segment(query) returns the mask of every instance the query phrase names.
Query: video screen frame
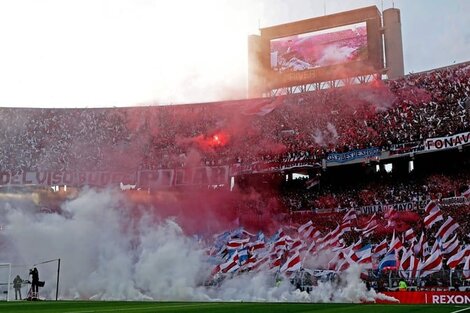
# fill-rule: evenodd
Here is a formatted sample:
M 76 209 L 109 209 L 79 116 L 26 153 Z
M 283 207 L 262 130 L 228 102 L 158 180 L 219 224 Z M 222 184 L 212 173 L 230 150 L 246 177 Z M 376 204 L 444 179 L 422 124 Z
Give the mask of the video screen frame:
M 261 64 L 263 69 L 265 80 L 266 89 L 273 89 L 334 80 L 350 77 L 376 73 L 384 68 L 383 46 L 382 33 L 382 25 L 380 12 L 376 6 L 372 6 L 364 8 L 290 23 L 260 29 L 261 33 Z M 365 24 L 367 36 L 367 57 L 356 60 L 306 69 L 294 71 L 280 71 L 271 68 L 271 42 L 276 40 L 318 32 L 326 32 L 350 25 Z
M 343 26 L 339 26 L 329 29 L 316 31 L 287 37 L 272 39 L 270 42 L 270 69 L 279 72 L 289 72 L 306 70 L 356 61 L 366 61 L 368 58 L 367 26 L 365 21 L 363 22 Z

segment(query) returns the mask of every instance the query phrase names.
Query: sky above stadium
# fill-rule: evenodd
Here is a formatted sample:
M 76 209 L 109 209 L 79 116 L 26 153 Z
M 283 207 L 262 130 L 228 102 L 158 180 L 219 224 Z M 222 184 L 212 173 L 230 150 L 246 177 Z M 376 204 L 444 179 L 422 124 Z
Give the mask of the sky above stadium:
M 394 6 L 401 10 L 405 68 L 405 73 L 421 71 L 470 60 L 470 1 L 464 0 L 353 0 L 165 0 L 0 0 L 0 107 L 103 107 L 186 103 L 244 98 L 246 89 L 247 55 L 247 35 L 258 33 L 258 28 L 374 5 L 380 9 Z

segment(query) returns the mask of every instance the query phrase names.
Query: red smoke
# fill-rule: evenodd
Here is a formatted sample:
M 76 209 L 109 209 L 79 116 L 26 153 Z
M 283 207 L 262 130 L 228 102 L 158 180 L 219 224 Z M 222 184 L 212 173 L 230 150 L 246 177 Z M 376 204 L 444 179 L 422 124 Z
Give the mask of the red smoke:
M 278 202 L 277 197 L 267 197 L 252 190 L 248 192 L 230 191 L 215 189 L 202 189 L 198 187 L 194 189 L 186 188 L 176 191 L 157 191 L 150 194 L 146 191 L 129 191 L 124 194 L 132 207 L 135 216 L 140 216 L 149 212 L 156 221 L 167 218 L 174 218 L 187 234 L 209 235 L 236 228 L 241 227 L 254 232 L 261 230 L 267 233 L 274 233 L 284 221 L 281 206 Z

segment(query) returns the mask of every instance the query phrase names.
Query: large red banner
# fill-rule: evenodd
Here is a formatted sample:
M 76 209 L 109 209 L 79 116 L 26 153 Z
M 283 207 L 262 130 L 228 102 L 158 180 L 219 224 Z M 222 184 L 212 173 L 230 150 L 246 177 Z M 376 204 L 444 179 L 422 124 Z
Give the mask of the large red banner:
M 470 292 L 448 291 L 399 291 L 397 292 L 383 292 L 383 294 L 394 298 L 398 300 L 402 304 L 470 304 Z M 377 300 L 377 303 L 396 303 L 392 302 L 383 300 Z

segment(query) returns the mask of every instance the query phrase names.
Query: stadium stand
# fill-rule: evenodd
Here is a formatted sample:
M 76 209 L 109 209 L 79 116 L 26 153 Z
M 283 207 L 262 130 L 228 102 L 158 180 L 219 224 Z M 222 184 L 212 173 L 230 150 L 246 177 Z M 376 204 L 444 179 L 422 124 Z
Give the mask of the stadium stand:
M 179 169 L 201 166 L 230 166 L 231 175 L 237 176 L 235 190 L 241 193 L 228 198 L 222 209 L 238 215 L 238 224 L 253 228 L 264 228 L 267 233 L 279 225 L 291 225 L 285 231 L 289 239 L 281 253 L 284 263 L 297 256 L 292 247 L 298 227 L 310 221 L 323 239 L 304 238 L 306 244 L 316 240 L 317 247 L 350 253 L 355 242 L 361 242 L 360 248 L 371 244 L 374 249 L 385 239 L 389 251 L 396 251 L 400 263 L 387 275 L 368 274 L 368 278 L 378 290 L 396 288 L 399 278 L 406 277 L 412 288 L 459 288 L 468 283 L 468 262 L 458 262 L 454 275 L 450 276 L 448 261 L 460 251 L 468 251 L 470 224 L 466 217 L 470 211 L 468 198 L 470 187 L 468 140 L 470 129 L 470 63 L 423 72 L 398 79 L 270 98 L 203 104 L 103 109 L 32 109 L 0 108 L 0 171 L 18 174 L 27 171 L 98 171 L 115 170 L 133 172 L 142 170 Z M 387 172 L 376 159 L 365 158 L 357 165 L 346 164 L 335 169 L 328 167 L 328 156 L 374 148 L 390 157 L 396 157 L 395 165 L 403 169 L 403 155 L 422 164 L 415 171 Z M 423 272 L 432 252 L 441 251 L 444 256 L 439 267 L 430 268 L 430 274 L 422 277 L 410 273 L 414 269 L 409 265 L 401 271 L 397 270 L 408 251 L 414 250 L 418 244 L 420 249 L 413 255 L 422 258 L 419 269 Z M 298 162 L 316 167 L 307 171 L 318 176 L 302 180 L 283 179 L 287 173 L 278 168 L 258 174 L 261 164 L 290 164 Z M 425 139 L 458 135 L 462 133 L 466 141 L 451 151 L 411 155 L 426 150 Z M 342 270 L 345 266 L 344 262 L 324 264 L 322 270 Z M 425 225 L 429 215 L 439 212 L 442 219 L 429 227 Z M 211 190 L 206 194 L 217 196 L 232 193 L 227 188 Z M 432 200 L 437 202 L 440 211 L 426 211 Z M 244 236 L 231 234 L 223 243 L 228 245 L 231 239 L 242 240 Z M 409 229 L 416 233 L 415 240 L 404 240 Z M 404 249 L 393 248 L 393 241 L 399 237 Z M 447 222 L 453 231 L 449 237 L 442 228 Z M 270 242 L 274 247 L 282 237 L 280 233 Z M 248 190 L 256 190 L 260 196 L 253 198 Z M 418 240 L 421 234 L 426 240 L 427 248 Z M 457 249 L 446 250 L 456 239 Z M 378 263 L 383 254 L 376 254 L 374 262 Z M 231 254 L 221 265 L 233 260 Z M 274 216 L 277 221 L 266 221 Z M 219 267 L 216 274 L 225 271 Z M 354 218 L 346 219 L 354 212 Z

